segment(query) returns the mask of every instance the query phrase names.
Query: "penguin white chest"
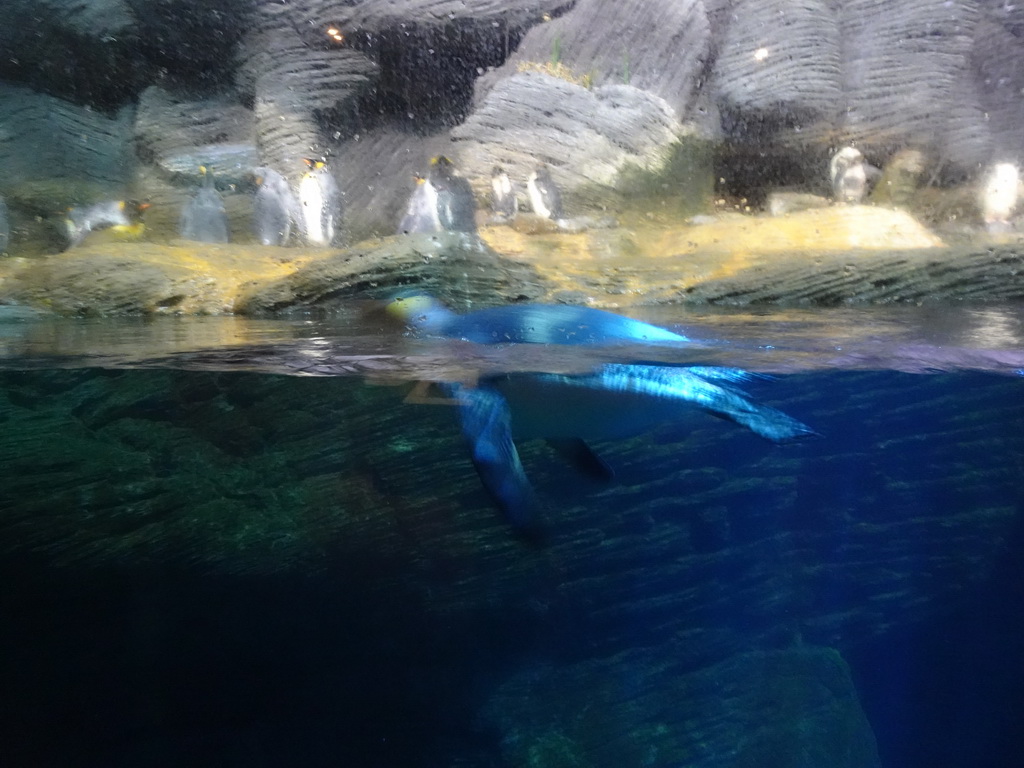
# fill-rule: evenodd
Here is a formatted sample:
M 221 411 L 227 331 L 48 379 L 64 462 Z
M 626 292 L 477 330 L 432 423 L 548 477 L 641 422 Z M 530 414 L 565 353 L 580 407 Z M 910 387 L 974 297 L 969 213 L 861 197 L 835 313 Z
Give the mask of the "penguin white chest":
M 307 174 L 300 180 L 299 195 L 306 238 L 312 243 L 324 245 L 330 243 L 331 235 L 325 226 L 327 203 L 325 192 L 319 178 L 313 174 Z
M 1013 163 L 997 163 L 989 171 L 983 184 L 979 201 L 985 223 L 990 224 L 1007 222 L 1017 205 L 1019 196 L 1020 176 L 1018 168 Z
M 537 215 L 547 218 L 552 218 L 552 211 L 547 202 L 545 191 L 538 181 L 536 173 L 532 173 L 529 178 L 527 184 L 527 190 L 533 210 Z

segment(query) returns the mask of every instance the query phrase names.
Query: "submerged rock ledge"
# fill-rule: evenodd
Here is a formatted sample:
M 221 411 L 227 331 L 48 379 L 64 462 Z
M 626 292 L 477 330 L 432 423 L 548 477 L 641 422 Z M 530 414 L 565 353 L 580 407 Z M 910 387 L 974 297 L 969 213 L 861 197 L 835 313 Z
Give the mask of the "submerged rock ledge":
M 654 304 L 803 305 L 1008 300 L 1024 299 L 1024 244 L 1019 239 L 976 241 L 966 245 L 947 245 L 903 211 L 853 206 L 805 211 L 776 219 L 728 214 L 697 224 L 663 224 L 646 219 L 613 228 L 528 234 L 506 226 L 486 226 L 477 237 L 456 233 L 377 238 L 340 250 L 184 243 L 97 243 L 57 255 L 0 261 L 0 303 L 24 304 L 62 314 L 270 314 L 299 311 L 329 311 L 344 299 L 380 297 L 400 287 L 413 286 L 447 299 L 484 305 L 524 301 L 577 303 L 612 309 Z

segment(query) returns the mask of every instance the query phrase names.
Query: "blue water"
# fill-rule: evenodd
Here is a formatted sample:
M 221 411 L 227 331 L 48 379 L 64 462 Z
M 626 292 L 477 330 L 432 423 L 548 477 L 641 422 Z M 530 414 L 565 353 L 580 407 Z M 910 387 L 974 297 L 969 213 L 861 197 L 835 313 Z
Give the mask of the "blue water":
M 1021 547 L 1024 542 L 1024 341 L 1019 308 L 955 309 L 638 313 L 699 340 L 688 347 L 592 349 L 486 347 L 405 337 L 361 312 L 328 320 L 74 321 L 9 314 L 0 324 L 0 672 L 4 766 L 276 766 L 749 765 L 805 765 L 838 737 L 826 728 L 851 696 L 866 716 L 881 766 L 1017 766 L 1024 741 L 1024 659 Z M 594 445 L 617 474 L 610 486 L 577 476 L 538 442 L 520 445 L 524 468 L 543 504 L 547 543 L 533 547 L 512 536 L 473 473 L 453 408 L 409 399 L 416 383 L 522 371 L 584 372 L 605 362 L 640 359 L 664 363 L 736 365 L 773 375 L 744 385 L 752 397 L 810 424 L 822 437 L 779 447 L 708 415 L 690 411 L 636 438 Z M 833 678 L 816 687 L 776 678 L 726 677 L 731 661 L 764 652 L 798 660 L 814 649 L 834 649 L 849 667 L 849 691 Z M 686 714 L 687 701 L 710 696 L 723 711 Z M 683 759 L 681 743 L 734 746 Z M 700 740 L 683 737 L 709 717 Z

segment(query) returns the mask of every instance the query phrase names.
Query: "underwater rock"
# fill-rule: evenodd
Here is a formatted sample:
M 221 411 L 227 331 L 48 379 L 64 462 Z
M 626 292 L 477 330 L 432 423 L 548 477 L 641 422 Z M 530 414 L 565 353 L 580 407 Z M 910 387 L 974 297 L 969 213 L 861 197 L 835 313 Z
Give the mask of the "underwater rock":
M 796 647 L 785 650 L 741 653 L 699 670 L 687 668 L 685 643 L 674 642 L 653 650 L 638 650 L 569 665 L 528 667 L 503 684 L 485 706 L 484 721 L 498 729 L 506 764 L 542 767 L 583 765 L 601 768 L 648 765 L 684 765 L 699 768 L 746 765 L 829 766 L 836 768 L 880 768 L 873 732 L 859 703 L 848 666 L 836 650 L 816 647 Z

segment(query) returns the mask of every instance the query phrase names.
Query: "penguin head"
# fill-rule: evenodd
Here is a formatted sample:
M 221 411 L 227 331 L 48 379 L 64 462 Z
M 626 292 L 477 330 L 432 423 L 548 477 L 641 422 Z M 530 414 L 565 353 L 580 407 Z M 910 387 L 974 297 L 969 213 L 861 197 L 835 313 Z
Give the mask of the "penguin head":
M 147 209 L 151 207 L 151 203 L 132 200 L 126 200 L 119 203 L 121 209 L 132 223 L 135 224 L 140 222 L 143 214 Z
M 443 155 L 438 155 L 431 159 L 430 165 L 429 178 L 442 179 L 450 178 L 454 173 L 454 164 L 450 159 Z
M 322 158 L 321 159 L 311 158 L 303 158 L 303 162 L 312 170 L 318 170 L 324 168 L 326 165 L 326 160 Z
M 850 168 L 856 165 L 864 162 L 864 156 L 859 150 L 851 146 L 846 146 L 841 149 L 831 158 L 830 165 L 830 177 L 833 182 Z
M 453 313 L 439 301 L 430 295 L 414 291 L 403 291 L 393 296 L 385 307 L 386 314 L 414 328 L 428 331 L 436 331 L 453 317 Z

